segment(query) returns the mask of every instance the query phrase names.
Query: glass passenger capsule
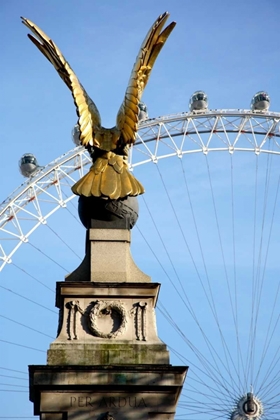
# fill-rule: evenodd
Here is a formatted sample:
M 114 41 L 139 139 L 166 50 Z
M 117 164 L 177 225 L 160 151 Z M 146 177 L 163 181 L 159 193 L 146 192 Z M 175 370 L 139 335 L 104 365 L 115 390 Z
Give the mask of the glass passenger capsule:
M 208 99 L 206 93 L 202 91 L 197 91 L 193 93 L 189 101 L 189 108 L 191 112 L 196 111 L 202 111 L 207 109 L 208 107 Z
M 80 146 L 80 133 L 79 126 L 77 123 L 73 128 L 71 133 L 72 135 L 72 139 L 73 143 L 77 146 Z
M 270 98 L 269 96 L 266 92 L 262 91 L 258 91 L 253 97 L 251 101 L 251 110 L 254 111 L 266 111 L 269 109 L 270 103 Z
M 140 101 L 138 105 L 138 110 L 139 108 L 138 115 L 138 122 L 144 121 L 144 120 L 148 119 L 148 112 L 147 107 L 145 103 Z
M 30 153 L 26 153 L 20 158 L 19 163 L 19 169 L 21 173 L 23 176 L 28 178 L 32 176 L 37 172 L 40 167 L 35 156 L 34 155 Z

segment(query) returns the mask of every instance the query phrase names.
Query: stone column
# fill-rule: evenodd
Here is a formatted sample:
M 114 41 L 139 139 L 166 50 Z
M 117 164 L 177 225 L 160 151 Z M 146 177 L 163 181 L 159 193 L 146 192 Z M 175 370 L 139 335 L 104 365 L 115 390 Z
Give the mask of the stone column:
M 34 414 L 40 415 L 41 420 L 122 420 L 139 419 L 170 420 L 174 418 L 177 403 L 187 370 L 187 367 L 174 367 L 169 364 L 169 353 L 165 344 L 158 338 L 156 325 L 155 308 L 161 284 L 155 283 L 135 265 L 130 253 L 130 230 L 113 222 L 113 227 L 94 222 L 87 233 L 86 256 L 81 265 L 62 282 L 57 282 L 56 304 L 60 312 L 57 338 L 49 346 L 46 366 L 30 366 L 30 398 L 34 405 Z

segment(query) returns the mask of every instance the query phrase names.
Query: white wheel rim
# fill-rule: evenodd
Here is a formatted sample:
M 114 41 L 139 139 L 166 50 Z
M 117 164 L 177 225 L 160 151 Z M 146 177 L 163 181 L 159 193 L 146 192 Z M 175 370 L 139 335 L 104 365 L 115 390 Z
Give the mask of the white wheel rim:
M 147 163 L 151 162 L 163 164 L 166 158 L 178 157 L 179 163 L 185 155 L 200 155 L 208 159 L 216 152 L 227 152 L 229 159 L 239 151 L 249 152 L 258 156 L 264 155 L 277 157 L 280 153 L 280 147 L 278 141 L 280 134 L 279 126 L 280 114 L 272 113 L 254 113 L 242 110 L 211 111 L 201 114 L 183 113 L 145 121 L 140 126 L 138 139 L 131 153 L 130 160 L 131 170 L 144 171 Z M 73 200 L 73 195 L 69 193 L 70 187 L 84 172 L 90 160 L 83 148 L 75 148 L 47 166 L 32 179 L 26 182 L 3 203 L 0 218 L 1 239 L 0 246 L 1 269 L 14 258 L 16 252 L 22 244 L 26 243 L 38 227 L 46 223 L 50 216 Z M 249 390 L 251 377 L 250 373 L 244 390 L 239 383 L 233 393 L 231 388 L 242 380 L 234 377 L 235 369 L 231 370 L 229 376 L 223 379 L 210 396 L 202 396 L 207 386 L 213 388 L 213 381 L 203 385 L 199 384 L 197 376 L 192 376 L 195 368 L 195 361 L 188 357 L 181 362 L 190 363 L 190 372 L 178 409 L 178 419 L 183 418 L 205 420 L 216 418 L 220 415 L 229 417 L 237 400 Z M 207 355 L 201 355 L 201 366 L 204 366 L 206 375 L 213 375 L 215 381 L 216 364 L 220 361 L 215 357 L 215 361 L 210 362 L 214 367 L 205 367 Z M 275 398 L 270 406 L 265 402 L 263 419 L 276 419 L 278 414 L 273 414 Z M 182 353 L 183 357 L 190 352 L 191 343 Z M 228 361 L 222 360 L 222 371 L 227 369 L 224 365 L 230 362 L 230 355 Z M 271 374 L 271 382 L 276 383 L 275 375 Z M 138 258 L 139 251 L 135 248 L 134 257 Z M 191 341 L 191 331 L 188 330 L 187 339 Z M 164 313 L 165 303 L 158 308 Z M 262 397 L 256 388 L 257 395 L 262 402 Z M 164 340 L 173 347 L 167 336 Z M 275 372 L 278 372 L 278 366 L 275 362 Z M 139 200 L 148 200 L 145 195 Z M 193 398 L 194 393 L 201 396 Z M 28 224 L 24 223 L 27 216 Z M 141 180 L 137 171 L 136 176 Z M 189 322 L 189 315 L 185 315 Z M 68 192 L 64 194 L 66 187 Z M 177 334 L 181 334 L 177 328 Z

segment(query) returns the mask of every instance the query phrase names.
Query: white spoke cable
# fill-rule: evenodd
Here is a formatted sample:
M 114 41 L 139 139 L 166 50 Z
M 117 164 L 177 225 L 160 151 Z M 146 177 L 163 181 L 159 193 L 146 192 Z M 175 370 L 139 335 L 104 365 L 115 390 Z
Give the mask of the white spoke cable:
M 217 210 L 215 197 L 212 182 L 209 164 L 208 159 L 206 154 L 205 156 L 208 175 L 209 183 L 211 194 L 213 209 L 214 209 L 215 221 L 218 235 L 219 243 L 223 266 L 226 282 L 230 303 L 231 311 L 234 322 L 235 322 L 235 318 L 234 307 L 232 299 L 227 268 L 226 267 L 224 251 L 221 235 L 221 231 L 219 223 Z M 236 374 L 239 383 L 238 386 L 239 392 L 242 392 L 241 387 L 241 378 L 239 373 L 232 358 L 232 356 L 225 341 L 223 335 L 224 344 L 223 346 L 227 364 L 230 371 L 229 363 L 227 355 L 229 356 L 231 362 L 231 366 L 232 366 Z
M 3 287 L 5 286 L 0 285 L 0 288 L 21 298 L 36 305 L 49 311 L 57 315 L 57 311 L 54 311 L 54 310 L 47 307 L 27 297 L 22 295 L 22 294 L 16 292 L 9 288 Z
M 204 367 L 208 373 L 207 374 L 201 370 L 201 372 L 214 382 L 220 389 L 216 391 L 219 395 L 223 395 L 225 399 L 231 394 L 230 390 L 232 385 L 228 382 L 228 387 L 222 383 L 219 370 L 217 371 L 216 367 L 210 363 L 192 343 L 185 335 L 177 324 L 173 320 L 171 316 L 168 313 L 165 308 L 161 308 L 160 311 L 166 319 L 175 330 L 186 343 L 192 351 L 199 361 Z M 181 358 L 185 358 L 181 354 Z M 208 390 L 211 388 L 207 388 Z M 215 395 L 215 390 L 214 393 Z
M 1 314 L 0 313 L 0 317 L 16 324 L 23 327 L 33 331 L 39 334 L 43 335 L 52 339 L 56 338 L 50 335 L 38 330 L 33 328 L 29 326 L 12 319 L 8 317 Z
M 220 356 L 215 349 L 209 339 L 206 335 L 202 327 L 199 322 L 190 302 L 189 299 L 185 293 L 183 286 L 182 287 L 183 292 L 185 297 L 185 301 L 181 294 L 169 276 L 167 277 L 171 282 L 171 283 L 174 288 L 180 299 L 186 307 L 188 311 L 192 316 L 198 328 L 204 339 L 210 353 L 213 361 L 215 364 L 217 371 L 221 372 L 218 364 L 216 358 L 220 361 L 221 365 L 226 369 L 227 369 L 222 360 Z M 167 255 L 176 277 L 178 281 L 182 284 L 181 280 L 173 263 L 164 242 L 158 229 L 144 197 L 143 196 L 143 200 L 146 206 L 155 228 L 157 232 Z M 149 245 L 142 232 L 141 235 L 144 239 L 152 252 L 155 255 L 153 250 Z M 224 375 L 221 375 L 221 381 L 225 381 Z M 160 260 L 157 258 L 158 262 Z
M 167 196 L 174 215 L 178 226 L 191 259 L 192 263 L 194 267 L 200 283 L 206 296 L 208 302 L 214 316 L 219 331 L 220 337 L 223 346 L 227 367 L 227 371 L 233 384 L 235 382 L 232 376 L 227 356 L 228 353 L 231 359 L 229 350 L 226 342 L 222 333 L 218 319 L 217 313 L 215 311 L 215 303 L 214 306 L 214 311 L 209 301 L 209 297 L 206 292 L 204 285 L 193 256 L 189 245 L 187 241 L 180 222 L 173 204 L 169 194 L 162 175 L 157 164 L 157 168 Z M 180 281 L 181 288 L 186 298 L 187 298 L 186 292 L 182 282 Z M 210 297 L 211 295 L 211 287 L 210 289 Z
M 67 273 L 71 270 L 68 270 L 59 263 L 54 259 L 47 254 L 38 247 L 33 244 L 29 241 L 28 244 L 36 250 L 43 255 L 49 260 L 62 269 L 64 273 Z
M 52 292 L 53 293 L 55 293 L 53 289 L 52 289 L 43 282 L 28 272 L 24 269 L 13 262 L 11 262 L 11 265 L 15 267 L 26 275 L 34 280 L 45 288 Z
M 255 308 L 256 308 L 254 317 L 252 341 L 251 354 L 252 355 L 250 360 L 251 364 L 251 376 L 250 381 L 252 385 L 254 382 L 254 375 L 255 353 L 256 341 L 258 320 L 259 318 L 259 310 L 261 303 L 262 292 L 263 286 L 263 281 L 260 280 L 261 265 L 264 237 L 264 230 L 265 222 L 267 211 L 267 203 L 268 191 L 270 176 L 269 178 L 270 170 L 270 161 L 271 163 L 270 155 L 267 155 L 266 175 L 265 180 L 265 184 L 263 206 L 262 219 L 261 228 L 259 248 L 258 255 L 256 275 L 256 284 L 254 293 L 254 297 L 256 300 Z
M 70 247 L 68 243 L 64 241 L 60 235 L 53 229 L 49 226 L 49 224 L 44 225 L 57 237 L 58 237 L 61 242 L 81 261 L 82 259 L 76 252 L 73 248 Z

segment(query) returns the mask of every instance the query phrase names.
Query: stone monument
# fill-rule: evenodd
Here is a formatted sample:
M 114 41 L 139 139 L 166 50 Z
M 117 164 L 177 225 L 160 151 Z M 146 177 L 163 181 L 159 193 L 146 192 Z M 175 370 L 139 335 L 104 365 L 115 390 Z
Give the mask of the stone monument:
M 34 414 L 39 415 L 42 420 L 60 420 L 113 419 L 117 420 L 146 419 L 170 420 L 174 418 L 177 402 L 188 368 L 171 366 L 166 345 L 158 338 L 156 324 L 155 310 L 160 284 L 154 282 L 135 265 L 130 253 L 130 226 L 137 216 L 135 198 L 130 202 L 121 201 L 121 208 L 127 211 L 119 217 L 118 201 L 105 213 L 104 220 L 90 218 L 90 227 L 87 232 L 86 255 L 81 265 L 62 282 L 57 282 L 56 305 L 60 309 L 58 336 L 49 346 L 46 366 L 30 366 L 30 398 L 34 403 Z
M 78 123 L 81 143 L 89 150 L 93 163 L 90 172 L 73 187 L 73 192 L 79 195 L 79 216 L 86 229 L 86 250 L 84 260 L 78 268 L 66 277 L 64 282 L 57 282 L 56 305 L 59 309 L 58 335 L 48 350 L 47 364 L 42 366 L 29 366 L 30 384 L 30 398 L 34 405 L 34 415 L 40 415 L 40 420 L 126 420 L 139 419 L 170 420 L 174 418 L 177 403 L 188 367 L 171 366 L 167 347 L 158 337 L 156 325 L 155 308 L 161 284 L 155 283 L 135 265 L 130 253 L 130 231 L 137 221 L 138 215 L 137 195 L 145 192 L 142 186 L 127 169 L 127 149 L 135 141 L 138 121 L 138 108 L 142 93 L 155 60 L 175 24 L 171 24 L 162 31 L 168 12 L 159 17 L 148 33 L 137 57 L 123 103 L 117 117 L 117 125 L 112 129 L 106 129 L 101 126 L 99 113 L 58 48 L 35 24 L 23 18 L 23 22 L 36 36 L 30 38 L 44 55 L 49 59 L 72 92 L 79 118 Z

